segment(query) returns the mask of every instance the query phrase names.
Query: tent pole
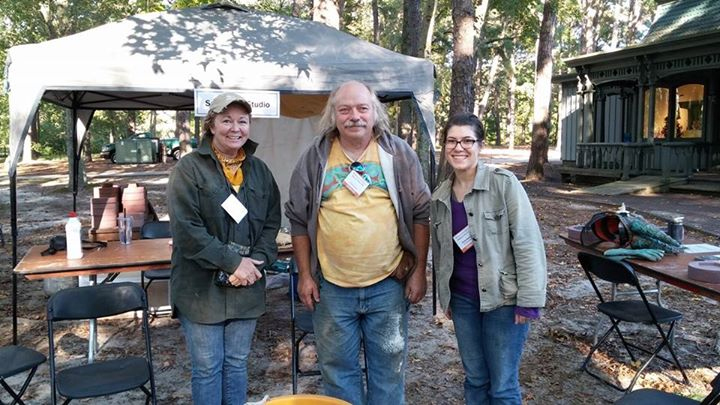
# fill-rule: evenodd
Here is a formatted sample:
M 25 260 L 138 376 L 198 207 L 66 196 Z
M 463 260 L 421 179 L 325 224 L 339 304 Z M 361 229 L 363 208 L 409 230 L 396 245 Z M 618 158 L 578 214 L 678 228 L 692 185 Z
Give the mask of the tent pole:
M 72 183 L 73 203 L 73 211 L 76 212 L 77 210 L 78 178 L 79 172 L 79 159 L 77 135 L 77 110 L 76 106 L 73 106 L 72 111 L 72 143 L 73 165 L 73 179 Z
M 435 149 L 431 139 L 429 145 L 429 153 L 430 157 L 429 162 L 429 171 L 430 169 L 429 184 L 431 193 L 435 190 L 436 173 Z M 433 260 L 431 263 L 432 281 L 432 311 L 434 317 L 437 313 L 437 301 L 436 280 L 436 271 Z M 429 139 L 429 133 L 428 136 Z
M 17 185 L 16 181 L 17 177 L 17 170 L 15 169 L 10 177 L 10 199 L 11 221 L 12 256 L 12 266 L 11 270 L 12 274 L 12 323 L 13 345 L 18 345 L 17 328 L 17 276 L 14 271 L 14 269 L 17 264 L 17 241 L 18 237 L 17 226 L 17 200 L 16 189 Z

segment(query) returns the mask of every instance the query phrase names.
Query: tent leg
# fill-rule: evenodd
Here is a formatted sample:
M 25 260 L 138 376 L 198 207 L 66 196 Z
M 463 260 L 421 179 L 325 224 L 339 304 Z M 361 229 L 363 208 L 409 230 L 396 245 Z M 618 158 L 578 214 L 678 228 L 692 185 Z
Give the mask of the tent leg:
M 72 183 L 73 203 L 73 211 L 76 212 L 77 210 L 78 180 L 79 170 L 79 156 L 80 154 L 78 145 L 79 145 L 77 137 L 77 120 L 78 116 L 77 112 L 77 108 L 72 108 L 72 137 L 73 159 L 73 179 Z
M 13 344 L 18 345 L 17 328 L 17 276 L 14 272 L 14 269 L 18 262 L 17 253 L 17 242 L 18 238 L 17 223 L 17 197 L 16 193 L 17 183 L 17 172 L 16 169 L 10 178 L 10 198 L 11 220 L 12 257 L 12 326 Z

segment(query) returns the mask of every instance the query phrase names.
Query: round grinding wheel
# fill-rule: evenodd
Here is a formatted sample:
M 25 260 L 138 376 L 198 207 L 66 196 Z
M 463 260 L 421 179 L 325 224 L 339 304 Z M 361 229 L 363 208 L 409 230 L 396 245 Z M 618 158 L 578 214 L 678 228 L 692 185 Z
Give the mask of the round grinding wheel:
M 705 261 L 693 261 L 688 264 L 688 277 L 693 280 L 711 283 L 720 283 L 720 260 L 709 260 Z

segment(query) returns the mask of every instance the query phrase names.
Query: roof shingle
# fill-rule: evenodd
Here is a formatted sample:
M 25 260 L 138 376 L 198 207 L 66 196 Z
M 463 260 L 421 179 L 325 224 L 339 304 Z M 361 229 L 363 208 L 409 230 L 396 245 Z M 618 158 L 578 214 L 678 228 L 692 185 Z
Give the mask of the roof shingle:
M 657 7 L 655 19 L 647 34 L 642 41 L 642 45 L 680 39 L 713 32 L 720 32 L 720 0 L 676 0 L 661 4 Z

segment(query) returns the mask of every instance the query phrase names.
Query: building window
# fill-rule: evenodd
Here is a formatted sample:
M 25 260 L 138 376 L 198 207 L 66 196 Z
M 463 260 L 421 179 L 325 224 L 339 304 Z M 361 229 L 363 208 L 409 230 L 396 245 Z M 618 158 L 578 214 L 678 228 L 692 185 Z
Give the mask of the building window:
M 678 131 L 675 138 L 702 138 L 703 112 L 703 106 L 704 86 L 699 84 L 688 84 L 676 88 L 676 114 Z
M 650 115 L 650 90 L 645 90 L 644 105 L 644 112 L 643 139 L 647 139 L 650 134 L 656 139 L 665 139 L 667 131 L 666 122 L 668 118 L 670 89 L 659 87 L 655 89 L 655 108 L 653 120 L 653 126 L 652 131 L 648 130 L 648 118 Z

